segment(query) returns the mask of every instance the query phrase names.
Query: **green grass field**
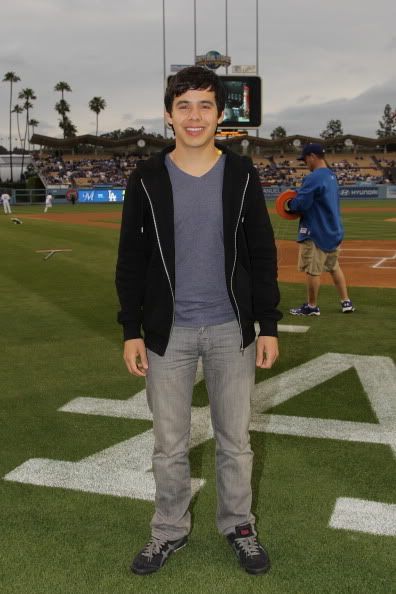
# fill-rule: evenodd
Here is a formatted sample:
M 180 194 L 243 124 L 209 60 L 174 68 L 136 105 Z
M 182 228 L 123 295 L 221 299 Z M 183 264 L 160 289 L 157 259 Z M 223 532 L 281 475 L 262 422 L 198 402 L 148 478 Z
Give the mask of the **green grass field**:
M 267 576 L 253 577 L 240 570 L 228 545 L 215 529 L 214 440 L 209 440 L 191 450 L 191 476 L 207 480 L 192 502 L 193 528 L 188 547 L 173 557 L 159 574 L 143 578 L 128 573 L 129 562 L 148 537 L 153 505 L 152 501 L 4 480 L 6 475 L 32 458 L 76 462 L 151 430 L 150 420 L 59 411 L 62 406 L 77 398 L 99 398 L 123 402 L 144 389 L 143 381 L 128 375 L 122 360 L 121 328 L 116 325 L 117 300 L 113 284 L 118 230 L 57 223 L 23 218 L 23 214 L 41 212 L 39 207 L 18 207 L 15 212 L 25 223 L 14 226 L 6 216 L 0 216 L 1 267 L 0 338 L 1 383 L 0 394 L 0 523 L 0 592 L 5 594 L 112 593 L 228 593 L 265 592 L 269 594 L 389 594 L 396 591 L 396 537 L 328 526 L 338 497 L 396 504 L 396 461 L 388 442 L 370 443 L 365 432 L 383 422 L 378 415 L 381 408 L 391 411 L 396 394 L 392 361 L 396 355 L 394 310 L 396 293 L 394 289 L 351 288 L 357 312 L 346 316 L 339 312 L 334 287 L 321 287 L 321 318 L 296 319 L 286 313 L 289 307 L 301 303 L 304 287 L 298 284 L 281 284 L 283 323 L 310 327 L 306 333 L 280 333 L 281 359 L 272 370 L 257 372 L 257 384 L 290 372 L 289 386 L 299 384 L 293 370 L 321 356 L 311 373 L 313 384 L 280 403 L 258 402 L 258 417 L 264 411 L 275 420 L 293 418 L 297 430 L 301 421 L 362 424 L 361 440 L 316 436 L 254 430 L 251 435 L 254 452 L 254 509 L 260 534 L 270 553 L 273 568 Z M 347 239 L 395 239 L 394 225 L 383 220 L 395 215 L 391 201 L 347 205 L 390 206 L 389 212 L 349 213 L 344 216 Z M 273 219 L 277 237 L 295 239 L 295 227 Z M 119 206 L 77 206 L 73 212 L 105 212 L 121 210 Z M 59 253 L 47 260 L 35 251 L 50 247 L 69 248 L 72 252 Z M 195 387 L 194 406 L 208 405 L 203 382 Z M 396 419 L 389 413 L 388 428 L 395 444 Z M 326 376 L 326 360 L 339 367 L 330 378 Z M 377 395 L 377 414 L 369 402 L 373 392 Z M 71 211 L 72 206 L 55 206 L 53 212 Z M 343 360 L 358 361 L 347 368 L 343 369 Z M 329 353 L 340 353 L 341 357 L 327 359 Z M 276 391 L 286 390 L 286 378 Z

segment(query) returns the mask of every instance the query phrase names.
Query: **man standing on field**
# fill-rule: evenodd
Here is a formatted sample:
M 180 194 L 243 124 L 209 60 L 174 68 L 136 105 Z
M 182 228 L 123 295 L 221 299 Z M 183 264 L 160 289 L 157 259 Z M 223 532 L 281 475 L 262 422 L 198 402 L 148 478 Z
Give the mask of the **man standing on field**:
M 156 485 L 155 511 L 151 524 L 151 539 L 132 562 L 131 570 L 138 574 L 148 574 L 160 570 L 171 554 L 186 545 L 191 526 L 190 511 L 191 485 L 188 455 L 191 418 L 191 401 L 198 360 L 202 358 L 216 444 L 217 510 L 217 527 L 233 548 L 242 566 L 251 574 L 265 573 L 270 567 L 268 555 L 258 539 L 251 507 L 251 476 L 253 456 L 249 440 L 250 398 L 254 385 L 255 365 L 268 370 L 278 357 L 277 322 L 282 316 L 276 308 L 279 301 L 275 242 L 258 175 L 250 159 L 241 157 L 215 145 L 216 128 L 223 118 L 225 92 L 220 80 L 213 72 L 201 67 L 188 67 L 171 79 L 165 94 L 165 116 L 175 135 L 175 143 L 153 158 L 140 163 L 128 182 L 123 211 L 116 276 L 116 282 L 121 308 L 118 318 L 124 329 L 124 360 L 129 371 L 138 377 L 145 376 L 148 402 L 153 415 L 154 444 L 153 469 Z M 255 343 L 254 320 L 260 323 L 259 337 Z
M 10 205 L 10 196 L 5 190 L 1 196 L 1 198 L 3 206 L 4 214 L 12 214 L 11 208 Z
M 338 184 L 335 174 L 327 166 L 325 159 L 325 152 L 323 146 L 317 143 L 310 143 L 304 147 L 300 158 L 308 167 L 311 173 L 305 177 L 303 183 L 296 196 L 285 204 L 285 210 L 292 213 L 301 213 L 298 235 L 299 248 L 298 270 L 306 273 L 307 291 L 307 302 L 298 307 L 290 309 L 291 315 L 314 316 L 319 316 L 318 298 L 321 275 L 325 271 L 330 273 L 340 298 L 342 313 L 352 313 L 355 309 L 349 298 L 344 274 L 338 262 L 339 254 L 339 246 L 343 238 L 344 232 L 340 212 Z
M 45 206 L 44 213 L 47 213 L 48 209 L 51 208 L 52 208 L 53 198 L 53 197 L 50 193 L 46 195 L 45 202 Z

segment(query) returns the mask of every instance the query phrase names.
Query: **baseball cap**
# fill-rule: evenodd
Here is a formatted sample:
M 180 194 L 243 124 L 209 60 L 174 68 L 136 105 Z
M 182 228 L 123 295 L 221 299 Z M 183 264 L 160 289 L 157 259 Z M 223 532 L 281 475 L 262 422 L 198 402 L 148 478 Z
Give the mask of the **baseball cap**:
M 306 156 L 310 154 L 314 154 L 320 157 L 323 157 L 325 153 L 325 149 L 324 148 L 321 144 L 317 143 L 309 143 L 303 147 L 301 156 L 296 159 L 299 160 L 304 160 Z

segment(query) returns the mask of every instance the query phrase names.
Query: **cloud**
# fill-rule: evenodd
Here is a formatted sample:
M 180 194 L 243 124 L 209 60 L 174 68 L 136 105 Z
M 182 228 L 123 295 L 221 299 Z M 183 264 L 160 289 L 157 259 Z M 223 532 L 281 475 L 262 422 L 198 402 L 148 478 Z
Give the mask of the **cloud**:
M 1 67 L 4 71 L 15 71 L 16 69 L 27 65 L 26 59 L 20 54 L 16 52 L 11 51 L 2 54 L 0 59 L 0 63 Z
M 310 95 L 305 95 L 297 99 L 297 103 L 301 104 L 304 103 L 305 103 L 310 100 L 312 96 Z
M 284 126 L 289 134 L 306 134 L 317 136 L 324 129 L 330 119 L 340 119 L 343 125 L 343 129 L 346 134 L 351 133 L 365 136 L 374 137 L 378 126 L 378 121 L 382 116 L 385 104 L 393 102 L 396 95 L 396 78 L 392 78 L 382 84 L 374 86 L 351 99 L 341 98 L 326 102 L 308 105 L 299 105 L 291 106 L 278 112 L 269 113 L 264 115 L 264 124 L 262 128 L 265 136 L 269 136 L 270 132 L 278 125 Z
M 396 35 L 393 35 L 389 42 L 385 45 L 385 49 L 389 50 L 396 49 Z
M 41 121 L 52 122 L 52 128 L 60 135 L 54 106 L 60 95 L 52 90 L 58 80 L 70 82 L 73 92 L 66 97 L 71 106 L 71 119 L 81 133 L 96 131 L 87 102 L 95 95 L 103 96 L 108 108 L 99 117 L 100 132 L 133 126 L 163 133 L 163 85 L 162 0 L 119 0 L 116 4 L 102 0 L 20 0 L 2 5 L 2 50 L 0 60 L 1 72 L 14 71 L 23 79 L 15 88 L 15 94 L 23 87 L 33 87 L 37 96 L 32 116 Z M 261 5 L 259 23 L 259 68 L 263 81 L 263 132 L 267 137 L 275 126 L 284 125 L 288 131 L 318 134 L 334 116 L 341 119 L 347 132 L 374 135 L 385 103 L 394 103 L 396 85 L 371 98 L 373 102 L 370 110 L 369 86 L 387 79 L 394 70 L 396 39 L 392 14 L 394 0 L 383 0 L 374 20 L 372 4 L 358 0 L 345 1 L 341 12 L 337 2 L 324 3 L 314 10 L 312 0 L 284 0 L 272 4 L 270 12 Z M 193 5 L 185 0 L 166 0 L 166 64 L 192 63 L 194 46 Z M 228 2 L 228 52 L 234 64 L 254 64 L 256 52 L 255 0 Z M 214 48 L 225 54 L 225 3 L 201 0 L 197 4 L 197 54 Z M 0 134 L 7 135 L 9 86 L 0 84 Z
M 151 117 L 149 118 L 140 118 L 134 120 L 134 127 L 141 128 L 139 127 L 143 126 L 147 132 L 159 132 L 163 134 L 164 128 L 164 121 L 163 117 Z

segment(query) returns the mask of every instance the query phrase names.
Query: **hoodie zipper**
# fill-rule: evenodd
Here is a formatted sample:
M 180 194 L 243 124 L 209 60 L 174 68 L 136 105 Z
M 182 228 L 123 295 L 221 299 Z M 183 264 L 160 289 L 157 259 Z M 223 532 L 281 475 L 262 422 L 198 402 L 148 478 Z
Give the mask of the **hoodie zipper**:
M 168 280 L 172 298 L 173 308 L 172 319 L 172 323 L 169 336 L 171 335 L 173 328 L 175 320 L 175 298 L 170 277 L 165 261 L 160 241 L 157 224 L 151 199 L 149 194 L 142 179 L 141 178 L 141 183 L 149 202 L 152 214 L 156 235 L 161 257 L 166 274 Z
M 235 229 L 234 236 L 234 261 L 231 276 L 231 290 L 237 312 L 238 316 L 238 322 L 240 331 L 241 341 L 240 350 L 244 355 L 244 349 L 243 336 L 241 322 L 240 314 L 238 306 L 233 289 L 233 279 L 235 271 L 237 256 L 237 232 L 239 224 L 244 203 L 245 197 L 246 192 L 250 177 L 250 175 L 248 172 L 247 178 L 244 189 L 239 213 Z

